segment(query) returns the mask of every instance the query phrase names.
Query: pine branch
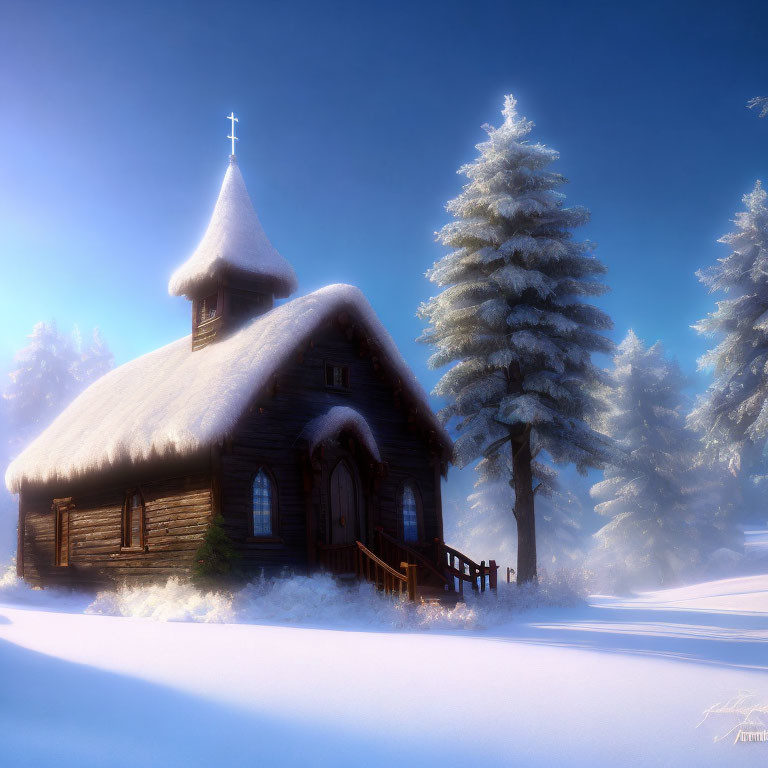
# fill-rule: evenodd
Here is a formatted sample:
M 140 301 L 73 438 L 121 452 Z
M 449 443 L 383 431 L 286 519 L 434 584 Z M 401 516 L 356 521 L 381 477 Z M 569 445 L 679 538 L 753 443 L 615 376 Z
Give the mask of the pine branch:
M 512 440 L 512 435 L 506 435 L 506 436 L 495 441 L 489 446 L 486 449 L 483 453 L 483 457 L 487 459 L 506 443 Z
M 768 97 L 754 97 L 747 102 L 747 108 L 752 109 L 758 107 L 760 108 L 760 112 L 759 117 L 762 118 L 768 116 Z

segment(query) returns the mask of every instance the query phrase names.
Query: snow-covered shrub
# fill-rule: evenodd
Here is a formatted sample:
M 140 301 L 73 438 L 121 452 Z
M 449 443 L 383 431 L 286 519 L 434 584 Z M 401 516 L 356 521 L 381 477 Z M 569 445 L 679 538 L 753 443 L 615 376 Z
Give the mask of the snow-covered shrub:
M 202 582 L 231 575 L 236 562 L 239 556 L 224 528 L 224 517 L 218 514 L 210 521 L 203 540 L 194 557 L 193 573 L 196 579 Z
M 198 588 L 190 582 L 171 577 L 163 584 L 135 585 L 123 585 L 114 590 L 106 590 L 98 593 L 95 599 L 87 608 L 85 613 L 148 618 L 160 621 L 188 621 L 222 623 L 235 621 L 235 614 L 232 607 L 232 595 L 226 592 L 205 591 Z
M 236 591 L 225 590 L 205 591 L 190 583 L 171 577 L 165 584 L 138 586 L 124 585 L 117 589 L 101 592 L 87 609 L 86 613 L 148 618 L 159 621 L 188 621 L 208 623 L 246 623 L 289 624 L 346 628 L 372 628 L 463 627 L 474 626 L 477 621 L 476 613 L 464 604 L 452 609 L 440 607 L 411 605 L 407 601 L 388 597 L 378 592 L 369 584 L 340 585 L 329 575 L 295 576 L 260 578 Z
M 261 578 L 238 590 L 205 591 L 188 582 L 172 578 L 162 585 L 122 586 L 116 590 L 102 591 L 86 609 L 86 613 L 145 618 L 161 621 L 185 621 L 209 623 L 244 623 L 287 624 L 349 629 L 410 630 L 439 629 L 476 629 L 514 620 L 519 613 L 536 608 L 575 605 L 585 592 L 580 573 L 563 571 L 543 578 L 541 583 L 522 586 L 500 584 L 498 594 L 466 592 L 464 601 L 454 605 L 417 604 L 384 595 L 367 582 L 341 586 L 333 577 L 326 575 Z
M 17 577 L 14 564 L 0 571 L 0 602 L 19 604 L 60 611 L 147 619 L 161 622 L 242 623 L 307 626 L 354 630 L 399 630 L 403 631 L 489 629 L 502 624 L 519 620 L 521 613 L 539 608 L 566 607 L 579 604 L 589 589 L 588 574 L 578 569 L 563 569 L 550 573 L 543 570 L 538 584 L 522 585 L 499 583 L 498 594 L 465 592 L 463 601 L 453 605 L 422 604 L 384 595 L 368 583 L 340 584 L 330 575 L 260 578 L 238 590 L 204 590 L 190 581 L 172 577 L 162 584 L 126 585 L 100 592 L 95 596 L 65 590 L 33 588 Z

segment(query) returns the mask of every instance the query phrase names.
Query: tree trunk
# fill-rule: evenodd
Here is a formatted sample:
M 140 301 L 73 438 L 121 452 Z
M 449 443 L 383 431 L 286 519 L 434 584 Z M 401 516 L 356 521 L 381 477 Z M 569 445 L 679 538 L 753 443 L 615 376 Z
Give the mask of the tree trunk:
M 535 582 L 537 578 L 537 563 L 532 464 L 530 440 L 530 430 L 526 429 L 520 438 L 513 438 L 512 444 L 513 456 L 513 474 L 512 483 L 515 493 L 514 515 L 517 523 L 518 554 L 517 567 L 517 583 Z

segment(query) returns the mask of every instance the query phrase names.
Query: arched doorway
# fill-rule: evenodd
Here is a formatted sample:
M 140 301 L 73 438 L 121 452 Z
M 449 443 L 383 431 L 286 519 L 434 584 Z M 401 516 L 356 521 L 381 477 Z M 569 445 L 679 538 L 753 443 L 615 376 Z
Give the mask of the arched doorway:
M 331 545 L 352 544 L 360 537 L 358 493 L 352 470 L 346 461 L 342 459 L 337 463 L 330 476 L 330 523 Z

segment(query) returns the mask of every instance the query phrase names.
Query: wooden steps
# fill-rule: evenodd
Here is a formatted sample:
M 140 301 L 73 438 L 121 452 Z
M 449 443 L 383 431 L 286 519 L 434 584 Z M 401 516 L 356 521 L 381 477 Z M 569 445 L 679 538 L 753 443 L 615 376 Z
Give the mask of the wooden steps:
M 432 555 L 435 564 L 422 552 L 376 528 L 377 554 L 358 541 L 353 544 L 318 545 L 319 562 L 322 568 L 336 577 L 337 584 L 350 586 L 359 580 L 368 581 L 387 594 L 406 595 L 410 601 L 452 607 L 463 600 L 464 587 L 482 594 L 485 590 L 496 591 L 497 567 L 495 561 L 475 563 L 463 554 L 435 539 Z

